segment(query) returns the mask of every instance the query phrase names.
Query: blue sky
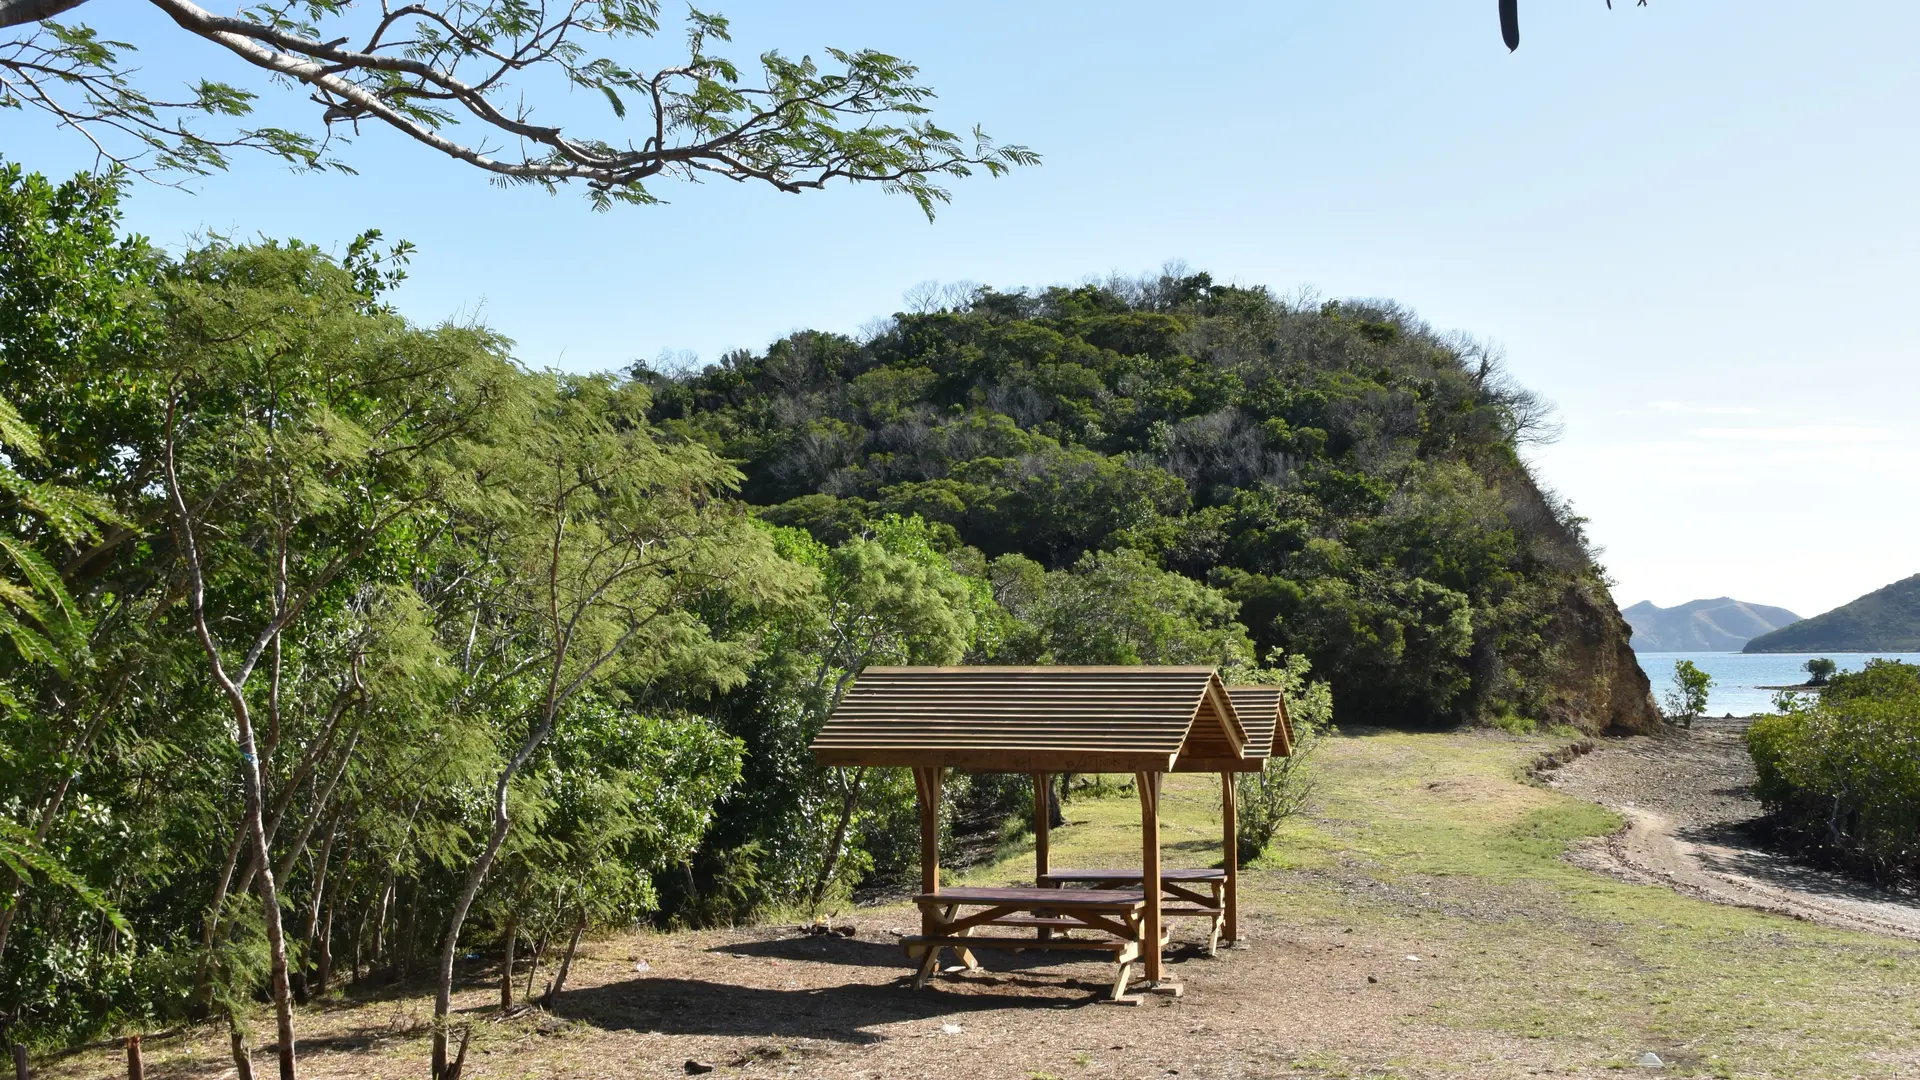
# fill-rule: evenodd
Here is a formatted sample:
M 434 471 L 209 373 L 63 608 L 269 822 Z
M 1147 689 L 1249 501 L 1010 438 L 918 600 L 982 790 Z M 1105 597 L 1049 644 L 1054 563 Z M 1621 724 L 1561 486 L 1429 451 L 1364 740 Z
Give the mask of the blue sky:
M 333 247 L 371 226 L 420 245 L 399 304 L 419 320 L 479 317 L 516 339 L 527 364 L 597 370 L 674 351 L 708 359 L 806 327 L 854 332 L 926 279 L 1025 286 L 1152 270 L 1173 259 L 1241 284 L 1401 300 L 1434 324 L 1499 342 L 1517 376 L 1558 404 L 1565 437 L 1533 454 L 1542 476 L 1589 517 L 1622 605 L 1728 595 L 1814 614 L 1920 569 L 1920 366 L 1909 316 L 1920 275 L 1920 66 L 1911 61 L 1920 5 L 1862 0 L 1845 8 L 1796 0 L 1523 3 L 1523 47 L 1510 56 L 1499 43 L 1493 3 L 1017 3 L 983 0 L 969 5 L 724 3 L 742 60 L 768 47 L 872 46 L 915 60 L 940 94 L 937 117 L 1042 151 L 1043 167 L 957 183 L 954 203 L 930 226 L 908 200 L 852 188 L 796 197 L 728 185 L 658 188 L 670 205 L 593 214 L 580 198 L 492 188 L 479 174 L 377 130 L 346 151 L 360 176 L 299 176 L 258 158 L 183 191 L 137 188 L 128 213 L 133 227 L 175 246 L 202 230 L 305 238 Z M 73 12 L 137 44 L 152 79 L 246 74 L 210 45 L 182 37 L 145 6 L 122 2 Z M 31 167 L 54 173 L 88 164 L 84 147 L 30 115 L 0 112 L 0 148 Z M 597 102 L 560 99 L 548 113 L 608 124 Z M 633 55 L 640 64 L 671 58 L 669 47 Z M 298 99 L 266 87 L 277 112 Z

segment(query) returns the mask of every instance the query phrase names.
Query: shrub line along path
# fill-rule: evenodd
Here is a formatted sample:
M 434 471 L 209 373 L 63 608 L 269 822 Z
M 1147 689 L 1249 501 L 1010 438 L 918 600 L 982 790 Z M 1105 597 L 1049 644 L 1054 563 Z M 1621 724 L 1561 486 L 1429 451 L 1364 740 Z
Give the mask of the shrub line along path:
M 1920 894 L 1880 887 L 1846 875 L 1817 869 L 1757 845 L 1752 827 L 1763 811 L 1751 790 L 1755 775 L 1744 737 L 1752 718 L 1727 717 L 1698 719 L 1691 730 L 1605 741 L 1592 752 L 1548 774 L 1553 787 L 1612 808 L 1627 820 L 1623 830 L 1579 845 L 1569 856 L 1574 863 L 1636 883 L 1665 885 L 1698 898 L 1789 916 L 1829 926 L 1920 939 Z

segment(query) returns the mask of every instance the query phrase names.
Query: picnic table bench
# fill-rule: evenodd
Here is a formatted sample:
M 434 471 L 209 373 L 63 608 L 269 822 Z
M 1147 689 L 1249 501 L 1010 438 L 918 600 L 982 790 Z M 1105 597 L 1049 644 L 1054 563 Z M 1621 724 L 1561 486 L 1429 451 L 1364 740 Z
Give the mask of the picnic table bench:
M 1199 917 L 1208 919 L 1207 955 L 1217 955 L 1225 914 L 1224 893 L 1228 880 L 1227 871 L 1219 868 L 1169 868 L 1160 870 L 1161 891 L 1164 899 L 1174 901 L 1170 906 L 1164 903 L 1160 914 L 1169 917 Z M 1070 887 L 1077 893 L 1083 887 L 1098 890 L 1141 888 L 1145 877 L 1140 869 L 1077 869 L 1042 872 L 1036 876 L 1042 888 L 1059 889 Z M 1203 895 L 1195 889 L 1206 887 L 1211 895 Z
M 1142 891 L 1120 889 L 994 888 L 960 887 L 916 895 L 913 899 L 923 912 L 923 933 L 902 939 L 908 957 L 921 960 L 912 984 L 920 989 L 937 970 L 941 950 L 952 949 L 958 960 L 970 970 L 980 967 L 970 951 L 975 948 L 1076 950 L 1108 953 L 1117 967 L 1110 997 L 1118 1001 L 1124 996 L 1134 961 L 1141 959 L 1147 932 L 1145 922 L 1146 897 Z M 1039 937 L 976 933 L 989 928 L 1022 929 L 1039 928 Z M 1051 937 L 1053 931 L 1093 931 L 1097 937 Z

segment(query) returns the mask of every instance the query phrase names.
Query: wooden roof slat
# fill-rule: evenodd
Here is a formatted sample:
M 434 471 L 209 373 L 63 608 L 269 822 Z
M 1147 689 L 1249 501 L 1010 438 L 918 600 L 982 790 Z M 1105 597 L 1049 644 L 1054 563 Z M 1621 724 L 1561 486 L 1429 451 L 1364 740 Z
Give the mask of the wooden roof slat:
M 1292 730 L 1283 695 L 1277 686 L 1231 686 L 1226 689 L 1247 728 L 1248 742 L 1246 748 L 1246 757 L 1290 756 L 1292 748 Z
M 1212 667 L 979 667 L 923 668 L 877 667 L 864 670 L 811 746 L 821 764 L 948 766 L 988 771 L 1166 771 L 1189 744 L 1209 758 L 1241 758 L 1250 739 L 1232 699 Z

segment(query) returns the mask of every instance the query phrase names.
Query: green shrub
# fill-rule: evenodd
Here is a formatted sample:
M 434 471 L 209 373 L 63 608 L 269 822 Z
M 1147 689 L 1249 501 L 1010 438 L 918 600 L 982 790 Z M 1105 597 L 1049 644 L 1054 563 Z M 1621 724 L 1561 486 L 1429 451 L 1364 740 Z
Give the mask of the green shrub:
M 1920 668 L 1900 662 L 1873 660 L 1861 672 L 1837 674 L 1818 697 L 1790 694 L 1780 698 L 1781 714 L 1759 718 L 1748 731 L 1748 746 L 1757 771 L 1756 793 L 1791 840 L 1883 877 L 1920 879 Z
M 1238 858 L 1244 863 L 1258 857 L 1268 846 L 1282 822 L 1305 809 L 1315 789 L 1313 760 L 1333 716 L 1332 692 L 1325 682 L 1308 680 L 1310 669 L 1307 659 L 1297 654 L 1282 656 L 1277 649 L 1269 657 L 1270 667 L 1253 673 L 1234 672 L 1235 681 L 1250 679 L 1280 686 L 1287 705 L 1293 736 L 1292 755 L 1272 758 L 1261 772 L 1239 774 L 1235 780 Z

